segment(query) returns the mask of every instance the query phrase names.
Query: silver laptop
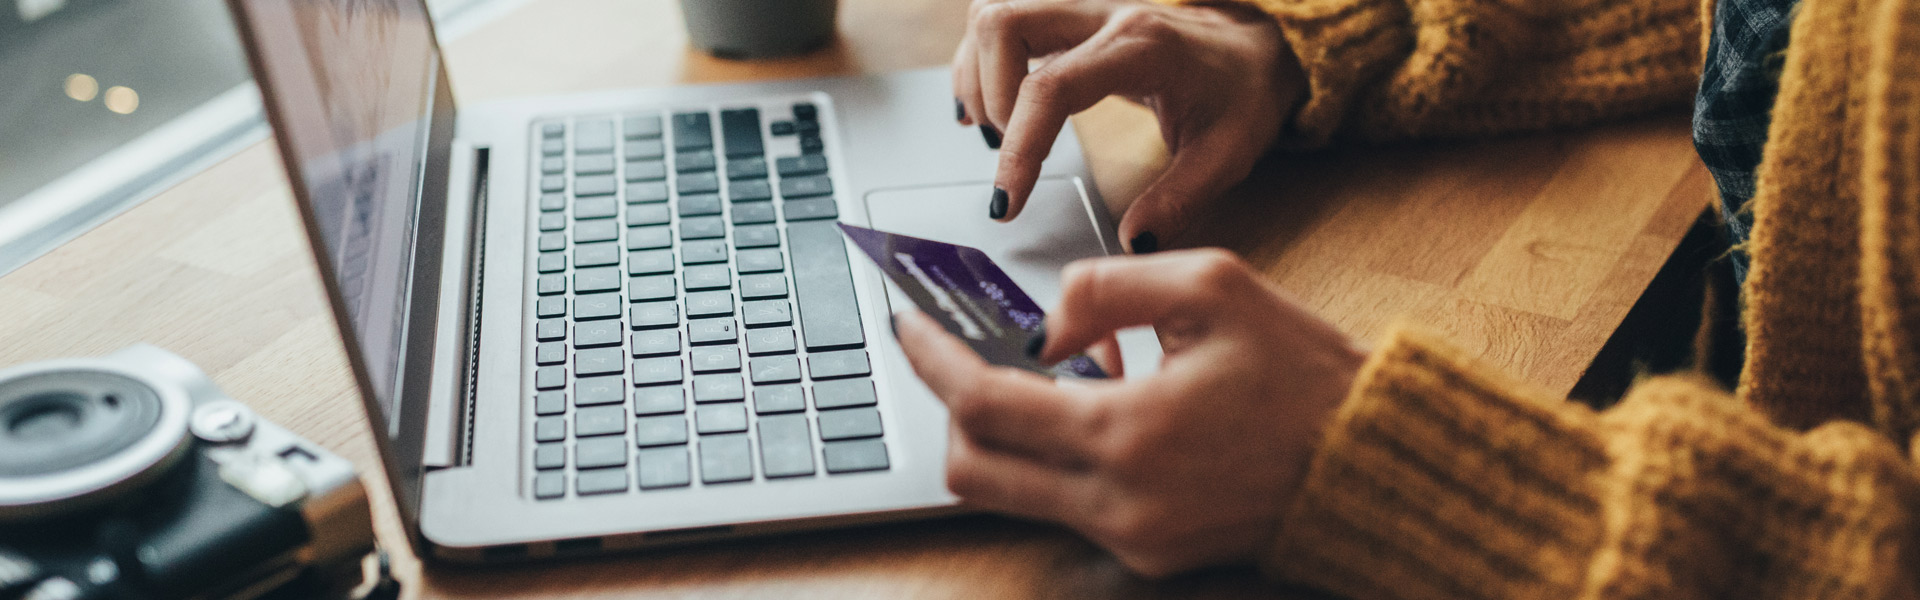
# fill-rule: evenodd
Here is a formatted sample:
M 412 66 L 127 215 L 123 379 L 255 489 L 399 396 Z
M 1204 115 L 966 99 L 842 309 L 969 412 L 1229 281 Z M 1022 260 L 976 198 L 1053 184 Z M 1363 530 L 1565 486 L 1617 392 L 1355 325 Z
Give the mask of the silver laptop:
M 402 515 L 420 554 L 456 561 L 516 560 L 675 544 L 947 514 L 958 510 L 943 481 L 947 412 L 911 372 L 887 325 L 891 311 L 911 305 L 837 233 L 836 220 L 982 248 L 1044 306 L 1058 300 L 1058 270 L 1071 260 L 1120 251 L 1071 129 L 1056 145 L 1025 213 L 1015 224 L 994 224 L 986 215 L 995 157 L 975 131 L 954 125 L 947 74 L 940 69 L 871 77 L 620 91 L 456 105 L 424 5 L 418 0 L 231 0 Z M 1135 375 L 1159 361 L 1152 332 L 1135 332 L 1121 341 Z

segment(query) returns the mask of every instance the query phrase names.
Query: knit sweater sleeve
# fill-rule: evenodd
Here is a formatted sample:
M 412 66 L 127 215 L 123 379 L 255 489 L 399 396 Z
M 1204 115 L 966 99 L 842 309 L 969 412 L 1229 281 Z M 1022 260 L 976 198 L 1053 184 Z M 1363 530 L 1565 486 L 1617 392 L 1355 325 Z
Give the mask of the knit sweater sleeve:
M 1678 377 L 1644 381 L 1622 404 L 1603 412 L 1536 393 L 1493 375 L 1436 339 L 1403 329 L 1373 356 L 1329 427 L 1302 489 L 1290 504 L 1265 567 L 1281 578 L 1313 585 L 1356 600 L 1380 598 L 1915 598 L 1919 542 L 1920 483 L 1912 464 L 1882 435 L 1857 424 L 1831 424 L 1801 434 L 1781 429 L 1708 384 Z
M 1322 145 L 1337 135 L 1376 140 L 1412 137 L 1476 135 L 1581 124 L 1604 118 L 1685 104 L 1696 88 L 1701 61 L 1700 0 L 1239 0 L 1274 15 L 1308 78 L 1307 99 L 1298 107 L 1282 144 L 1296 148 Z M 1220 0 L 1170 0 L 1190 4 L 1218 4 Z

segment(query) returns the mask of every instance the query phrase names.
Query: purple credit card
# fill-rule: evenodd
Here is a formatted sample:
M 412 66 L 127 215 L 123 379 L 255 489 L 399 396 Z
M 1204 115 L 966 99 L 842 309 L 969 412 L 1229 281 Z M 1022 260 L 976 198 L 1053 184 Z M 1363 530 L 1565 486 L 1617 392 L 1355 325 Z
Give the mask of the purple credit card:
M 1109 377 L 1092 359 L 1080 354 L 1056 365 L 1046 366 L 1026 355 L 1024 346 L 1043 321 L 1044 311 L 1011 280 L 986 254 L 978 249 L 839 223 L 840 227 L 920 309 L 964 341 L 989 363 L 1023 369 L 1055 377 L 1104 378 Z

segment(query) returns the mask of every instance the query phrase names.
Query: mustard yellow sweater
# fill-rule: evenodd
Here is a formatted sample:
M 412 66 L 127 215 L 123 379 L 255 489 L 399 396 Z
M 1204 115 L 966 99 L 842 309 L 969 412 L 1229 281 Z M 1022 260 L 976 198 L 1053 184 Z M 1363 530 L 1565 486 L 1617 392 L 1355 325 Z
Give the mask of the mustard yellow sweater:
M 1659 377 L 1639 384 L 1619 406 L 1599 412 L 1511 381 L 1433 337 L 1403 327 L 1371 358 L 1327 430 L 1304 487 L 1288 508 L 1265 566 L 1278 576 L 1356 598 L 1920 598 L 1920 471 L 1904 452 L 1920 423 L 1920 51 L 1920 0 L 1803 0 L 1797 14 L 1758 182 L 1745 322 L 1750 339 L 1743 379 L 1732 395 L 1701 380 Z M 1694 92 L 1701 59 L 1702 9 L 1694 0 L 1246 0 L 1275 16 L 1308 73 L 1311 93 L 1293 123 L 1296 144 L 1315 145 L 1336 137 L 1368 139 L 1472 134 L 1573 124 L 1685 101 Z

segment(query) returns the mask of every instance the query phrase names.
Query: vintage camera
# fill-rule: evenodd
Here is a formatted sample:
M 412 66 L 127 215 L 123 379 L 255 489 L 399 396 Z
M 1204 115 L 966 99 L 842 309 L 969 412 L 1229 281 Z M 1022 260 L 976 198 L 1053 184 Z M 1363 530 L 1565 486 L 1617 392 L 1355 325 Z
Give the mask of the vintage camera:
M 242 404 L 224 395 L 202 371 L 185 359 L 150 345 L 134 345 L 103 357 L 43 361 L 0 370 L 0 599 L 347 597 L 367 579 L 363 567 L 376 548 L 366 494 L 349 462 L 259 417 Z

